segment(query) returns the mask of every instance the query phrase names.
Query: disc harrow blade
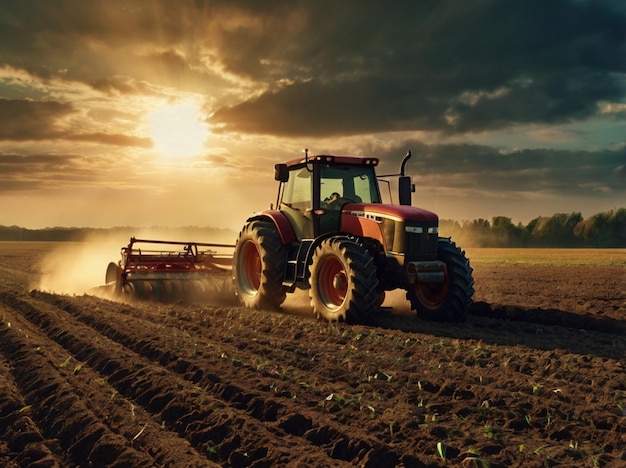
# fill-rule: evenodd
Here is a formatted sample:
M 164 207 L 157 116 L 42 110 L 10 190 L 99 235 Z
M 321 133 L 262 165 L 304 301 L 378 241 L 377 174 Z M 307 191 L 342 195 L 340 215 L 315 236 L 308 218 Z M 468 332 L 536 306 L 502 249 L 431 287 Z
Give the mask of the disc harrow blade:
M 124 294 L 141 300 L 145 300 L 169 303 L 178 302 L 184 302 L 188 303 L 195 302 L 226 302 L 230 299 L 234 300 L 234 290 L 232 286 L 230 276 L 226 275 L 211 276 L 206 274 L 204 278 L 179 278 L 157 279 L 134 279 L 125 283 L 122 289 Z

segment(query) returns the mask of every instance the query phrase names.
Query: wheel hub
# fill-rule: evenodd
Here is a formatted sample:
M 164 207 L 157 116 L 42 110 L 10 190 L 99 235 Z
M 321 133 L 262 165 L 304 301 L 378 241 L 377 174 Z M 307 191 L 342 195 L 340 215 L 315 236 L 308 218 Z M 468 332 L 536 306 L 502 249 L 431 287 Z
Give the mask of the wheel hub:
M 334 276 L 333 281 L 333 287 L 338 290 L 344 291 L 346 288 L 346 278 L 344 274 L 339 273 Z

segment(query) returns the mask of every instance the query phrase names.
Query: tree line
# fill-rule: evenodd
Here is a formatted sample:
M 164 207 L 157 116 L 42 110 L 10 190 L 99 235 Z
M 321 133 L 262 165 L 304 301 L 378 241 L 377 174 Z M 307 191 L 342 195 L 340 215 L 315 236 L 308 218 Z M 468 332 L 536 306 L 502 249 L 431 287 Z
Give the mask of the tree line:
M 567 214 L 561 213 L 534 218 L 526 226 L 521 223 L 513 224 L 511 218 L 503 216 L 492 217 L 491 221 L 484 219 L 469 221 L 440 220 L 440 235 L 450 237 L 464 247 L 506 247 L 510 248 L 529 247 L 566 248 L 626 248 L 626 207 L 595 214 L 585 219 L 579 211 Z
M 482 218 L 471 221 L 440 220 L 440 235 L 453 238 L 453 240 L 464 247 L 548 247 L 552 248 L 567 247 L 590 248 L 626 248 L 626 207 L 596 214 L 584 219 L 580 212 L 574 212 L 567 214 L 558 213 L 548 217 L 537 217 L 525 225 L 521 223 L 513 224 L 511 218 L 503 216 L 492 217 L 491 221 Z M 123 235 L 128 238 L 139 229 L 131 227 L 118 227 L 106 229 L 88 228 L 70 228 L 58 227 L 33 230 L 17 226 L 0 226 L 0 241 L 81 241 L 98 235 Z M 186 228 L 166 228 L 171 233 L 184 229 L 186 239 L 211 242 L 216 235 L 224 236 L 225 231 L 219 228 L 201 227 L 188 227 Z M 232 233 L 233 242 L 237 233 Z M 155 228 L 162 232 L 165 228 Z

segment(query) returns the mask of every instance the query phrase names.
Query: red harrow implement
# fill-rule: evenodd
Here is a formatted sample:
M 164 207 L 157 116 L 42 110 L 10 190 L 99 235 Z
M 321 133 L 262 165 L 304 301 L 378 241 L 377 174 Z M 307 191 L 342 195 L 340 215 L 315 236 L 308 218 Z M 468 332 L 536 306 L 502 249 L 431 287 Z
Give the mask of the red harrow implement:
M 219 295 L 231 289 L 232 253 L 235 245 L 223 244 L 139 239 L 131 237 L 128 246 L 121 248 L 121 259 L 118 263 L 110 262 L 106 272 L 106 283 L 118 293 L 144 299 L 154 299 L 168 302 L 180 300 L 199 299 Z

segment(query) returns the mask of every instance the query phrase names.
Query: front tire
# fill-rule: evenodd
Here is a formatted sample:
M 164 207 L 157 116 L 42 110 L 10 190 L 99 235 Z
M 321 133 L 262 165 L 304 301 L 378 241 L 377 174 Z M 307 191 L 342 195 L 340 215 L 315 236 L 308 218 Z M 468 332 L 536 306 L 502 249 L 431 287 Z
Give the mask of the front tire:
M 355 241 L 343 238 L 330 238 L 322 241 L 313 254 L 312 263 L 309 268 L 310 276 L 310 294 L 311 304 L 317 317 L 331 322 L 338 321 L 343 321 L 351 323 L 362 323 L 373 313 L 378 296 L 377 289 L 378 281 L 374 262 L 368 251 Z
M 236 293 L 244 307 L 254 309 L 278 309 L 285 299 L 287 290 L 282 284 L 284 278 L 287 255 L 287 248 L 283 246 L 278 232 L 275 226 L 271 221 L 261 220 L 255 220 L 248 223 L 243 227 L 236 245 L 233 260 L 233 282 Z
M 433 321 L 448 322 L 462 322 L 466 319 L 469 307 L 472 302 L 474 280 L 472 276 L 472 269 L 464 252 L 449 239 L 445 238 L 439 238 L 437 259 L 444 262 L 446 266 L 445 278 L 443 283 L 414 283 L 407 292 L 407 298 L 411 304 L 411 308 L 417 311 L 418 317 Z

